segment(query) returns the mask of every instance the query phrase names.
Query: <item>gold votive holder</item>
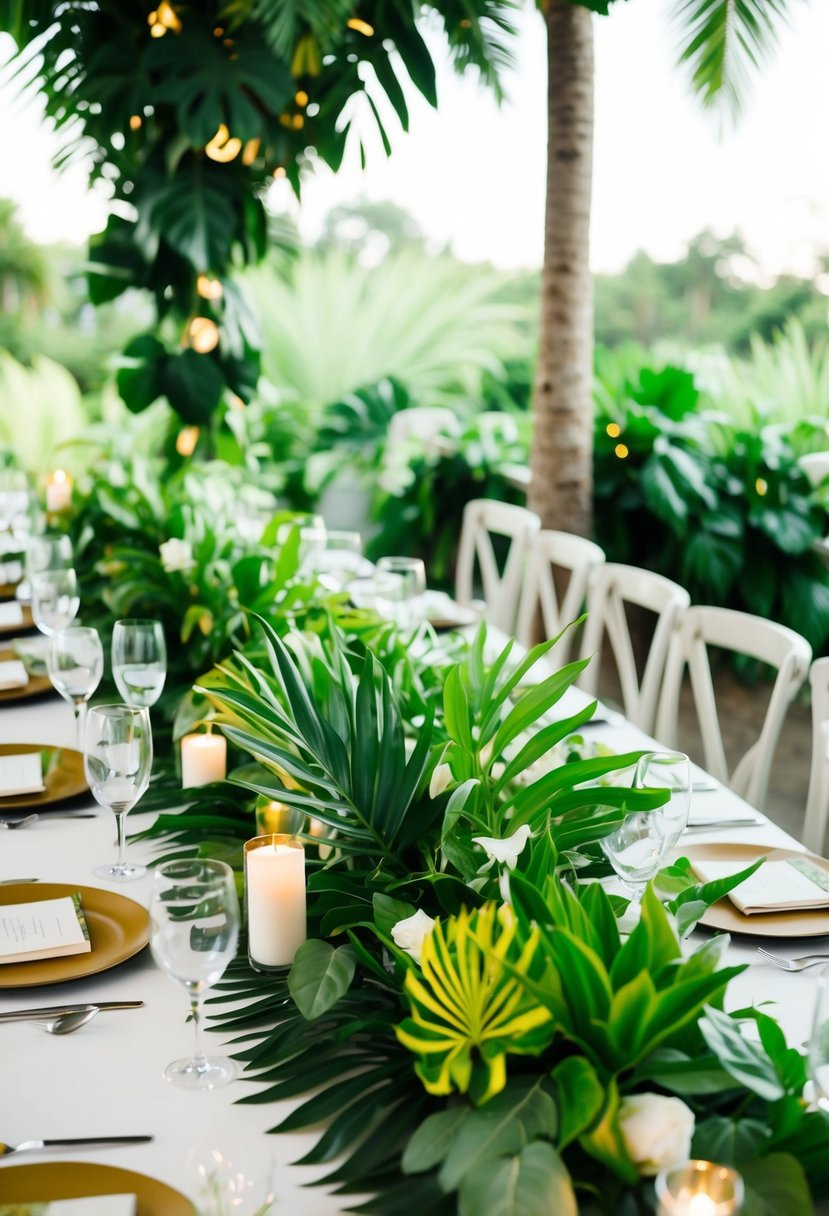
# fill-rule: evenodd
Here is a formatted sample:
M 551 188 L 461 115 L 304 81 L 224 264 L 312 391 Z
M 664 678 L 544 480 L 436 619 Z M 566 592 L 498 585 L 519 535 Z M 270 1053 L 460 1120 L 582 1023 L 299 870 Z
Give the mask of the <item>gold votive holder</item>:
M 740 1175 L 734 1168 L 703 1160 L 692 1160 L 662 1171 L 656 1176 L 655 1185 L 659 1216 L 736 1216 L 741 1211 L 744 1199 L 744 1185 Z

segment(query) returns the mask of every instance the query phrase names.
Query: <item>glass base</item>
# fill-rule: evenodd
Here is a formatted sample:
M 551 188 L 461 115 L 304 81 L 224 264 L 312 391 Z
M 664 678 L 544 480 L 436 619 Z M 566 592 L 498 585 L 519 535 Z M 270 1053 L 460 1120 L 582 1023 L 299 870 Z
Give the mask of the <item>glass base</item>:
M 210 1090 L 223 1087 L 235 1080 L 240 1074 L 240 1066 L 234 1061 L 225 1057 L 203 1057 L 198 1060 L 194 1058 L 184 1058 L 171 1063 L 164 1071 L 163 1075 L 165 1080 L 178 1087 L 193 1090 Z
M 111 881 L 132 881 L 144 877 L 147 873 L 147 867 L 125 863 L 120 865 L 116 864 L 98 866 L 93 871 L 94 876 Z

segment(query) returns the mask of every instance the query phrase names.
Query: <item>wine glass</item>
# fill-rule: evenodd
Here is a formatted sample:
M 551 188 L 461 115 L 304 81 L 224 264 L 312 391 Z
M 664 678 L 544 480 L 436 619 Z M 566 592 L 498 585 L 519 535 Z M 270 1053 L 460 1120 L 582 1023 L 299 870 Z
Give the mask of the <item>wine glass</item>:
M 421 559 L 405 556 L 386 556 L 379 559 L 376 567 L 378 576 L 389 576 L 395 579 L 396 592 L 394 605 L 391 614 L 400 626 L 407 627 L 413 624 L 416 619 L 426 588 L 425 566 Z
M 670 846 L 670 837 L 666 834 L 661 807 L 648 811 L 633 811 L 626 814 L 617 828 L 599 841 L 602 849 L 615 872 L 630 895 L 632 903 L 639 904 L 647 884 L 657 873 Z
M 128 864 L 124 859 L 125 841 L 125 817 L 148 787 L 152 765 L 153 749 L 148 709 L 119 704 L 93 706 L 88 712 L 85 729 L 84 762 L 85 774 L 93 795 L 100 805 L 109 807 L 116 816 L 118 839 L 118 857 L 115 865 L 99 866 L 93 871 L 96 876 L 110 880 L 125 881 L 140 878 L 146 873 L 146 867 Z
M 691 786 L 690 765 L 689 759 L 684 753 L 672 751 L 658 751 L 644 754 L 637 763 L 632 784 L 634 788 L 646 789 L 667 788 L 670 792 L 669 801 L 659 808 L 660 815 L 656 826 L 665 836 L 669 848 L 676 844 L 687 825 L 690 807 Z
M 28 537 L 25 555 L 24 581 L 18 588 L 17 595 L 19 599 L 31 599 L 33 579 L 37 574 L 71 568 L 73 564 L 73 552 L 72 541 L 68 534 L 50 533 Z
M 60 695 L 72 705 L 75 716 L 78 747 L 83 748 L 83 721 L 88 700 L 97 688 L 103 675 L 104 663 L 103 649 L 99 635 L 95 629 L 86 627 L 70 627 L 51 635 L 47 656 L 47 668 L 50 680 Z
M 32 613 L 35 624 L 41 632 L 48 636 L 68 627 L 76 617 L 80 602 L 76 573 L 73 568 L 59 570 L 49 570 L 36 574 L 32 580 Z
M 153 956 L 159 968 L 183 984 L 190 997 L 195 1036 L 193 1057 L 176 1060 L 164 1070 L 165 1079 L 178 1086 L 196 1090 L 213 1089 L 227 1084 L 238 1076 L 239 1069 L 235 1062 L 224 1057 L 206 1057 L 201 1047 L 200 1025 L 204 992 L 220 978 L 236 952 L 239 930 L 239 906 L 233 872 L 224 862 L 208 859 L 181 859 L 163 863 L 156 868 L 150 910 L 150 943 Z
M 164 687 L 167 661 L 164 633 L 160 622 L 148 619 L 125 619 L 115 622 L 112 638 L 112 668 L 114 680 L 125 702 L 130 705 L 149 708 L 156 703 Z

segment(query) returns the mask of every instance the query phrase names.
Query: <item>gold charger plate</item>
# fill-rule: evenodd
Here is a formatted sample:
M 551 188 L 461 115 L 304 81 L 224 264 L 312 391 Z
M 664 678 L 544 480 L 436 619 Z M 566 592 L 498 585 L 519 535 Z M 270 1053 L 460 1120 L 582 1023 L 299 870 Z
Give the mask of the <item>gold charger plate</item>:
M 29 605 L 22 605 L 22 621 L 14 624 L 4 624 L 0 622 L 0 635 L 9 635 L 27 631 L 34 628 L 34 622 Z
M 0 1202 L 5 1204 L 42 1202 L 119 1194 L 135 1194 L 137 1201 L 136 1216 L 196 1216 L 196 1209 L 185 1196 L 165 1184 L 145 1175 L 115 1167 L 93 1163 L 69 1162 L 46 1162 L 0 1167 Z
M 702 925 L 732 933 L 769 937 L 799 937 L 829 935 L 829 908 L 767 913 L 744 914 L 726 897 L 710 907 L 700 920 Z M 732 862 L 745 868 L 762 856 L 775 860 L 784 860 L 790 857 L 807 857 L 829 875 L 829 860 L 802 851 L 773 848 L 757 844 L 702 843 L 676 849 L 677 856 L 686 856 L 693 865 L 694 859 Z
M 89 787 L 85 776 L 82 753 L 68 748 L 55 748 L 45 744 L 0 744 L 0 756 L 23 754 L 40 751 L 56 753 L 51 762 L 47 762 L 43 780 L 45 788 L 42 792 L 7 796 L 0 795 L 0 814 L 8 810 L 24 808 L 34 810 L 47 807 L 87 792 Z
M 149 937 L 149 920 L 147 910 L 132 899 L 107 890 L 76 885 L 38 882 L 0 885 L 0 907 L 44 899 L 61 898 L 79 891 L 83 909 L 89 929 L 92 948 L 88 953 L 0 965 L 0 989 L 6 989 L 53 984 L 88 976 L 110 968 L 132 957 L 146 945 Z
M 28 683 L 24 686 L 6 689 L 0 689 L 0 703 L 22 700 L 41 695 L 54 690 L 48 675 L 29 675 Z M 17 654 L 12 650 L 0 650 L 0 662 L 12 661 L 18 658 Z
M 0 601 L 4 601 L 12 599 L 16 596 L 17 584 L 9 583 L 4 584 L 0 584 Z

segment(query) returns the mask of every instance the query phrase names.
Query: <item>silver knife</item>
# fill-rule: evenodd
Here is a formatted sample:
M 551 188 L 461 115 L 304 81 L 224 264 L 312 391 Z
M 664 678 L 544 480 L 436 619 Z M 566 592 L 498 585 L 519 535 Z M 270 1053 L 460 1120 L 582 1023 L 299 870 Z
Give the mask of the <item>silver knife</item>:
M 53 1017 L 86 1009 L 92 1004 L 100 1011 L 138 1008 L 143 1006 L 144 1001 L 126 1001 L 124 1002 L 88 1002 L 80 1004 L 69 1004 L 50 1007 L 43 1007 L 5 1012 L 0 1013 L 0 1022 L 6 1022 Z
M 8 1156 L 19 1152 L 32 1151 L 38 1151 L 54 1147 L 68 1147 L 79 1148 L 97 1146 L 134 1144 L 153 1142 L 154 1135 L 133 1135 L 131 1136 L 108 1136 L 83 1138 L 30 1140 L 24 1141 L 17 1145 L 11 1145 L 0 1142 L 0 1157 Z

